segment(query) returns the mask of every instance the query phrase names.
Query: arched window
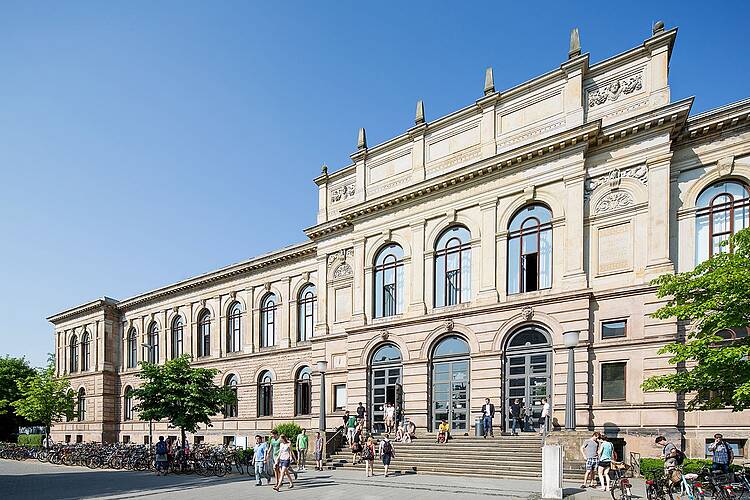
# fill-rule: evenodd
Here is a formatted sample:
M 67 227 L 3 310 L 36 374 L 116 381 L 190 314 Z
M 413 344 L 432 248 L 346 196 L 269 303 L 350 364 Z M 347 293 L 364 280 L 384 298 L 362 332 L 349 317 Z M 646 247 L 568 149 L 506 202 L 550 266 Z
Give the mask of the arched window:
M 147 356 L 148 362 L 154 364 L 158 363 L 159 357 L 159 331 L 157 322 L 152 322 L 149 329 L 147 338 L 148 342 L 145 348 L 147 351 Z
M 313 335 L 316 313 L 316 290 L 314 284 L 307 284 L 300 292 L 298 300 L 298 341 L 303 342 L 309 340 Z
M 431 423 L 432 429 L 437 429 L 442 421 L 446 421 L 453 433 L 465 433 L 469 428 L 470 409 L 469 405 L 470 399 L 470 349 L 468 343 L 463 338 L 456 335 L 450 335 L 441 339 L 432 351 L 431 370 L 431 392 L 432 408 Z
M 508 294 L 521 293 L 550 288 L 552 284 L 552 230 L 551 219 L 552 215 L 549 209 L 541 205 L 531 205 L 521 209 L 512 219 L 509 227 L 508 244 Z
M 198 356 L 210 356 L 211 336 L 211 317 L 209 311 L 203 311 L 199 317 L 198 324 Z
M 258 396 L 258 416 L 263 417 L 272 416 L 273 412 L 273 379 L 272 374 L 268 371 L 264 371 L 259 375 L 258 382 L 258 388 L 257 392 Z
M 86 419 L 86 394 L 85 390 L 82 386 L 78 391 L 77 402 L 77 417 L 78 421 L 82 421 Z
M 77 335 L 73 335 L 70 340 L 69 348 L 70 352 L 70 372 L 74 373 L 78 371 L 79 358 L 79 354 L 78 347 L 79 347 Z
M 91 347 L 91 343 L 90 336 L 88 332 L 84 332 L 82 336 L 81 345 L 81 371 L 88 371 L 90 368 L 90 361 L 91 353 L 90 355 Z
M 128 335 L 127 342 L 127 368 L 135 368 L 137 365 L 137 333 L 135 328 L 131 328 Z
M 275 294 L 269 292 L 262 301 L 260 312 L 261 329 L 260 347 L 269 347 L 275 345 L 276 310 L 278 306 L 278 302 Z
M 725 329 L 721 330 L 715 334 L 725 340 L 733 340 L 744 339 L 750 336 L 750 327 L 743 327 L 745 328 L 737 327 L 739 328 Z
M 224 412 L 226 418 L 233 418 L 238 417 L 238 400 L 235 399 L 235 402 L 231 404 L 227 404 L 225 407 Z M 236 398 L 238 393 L 237 389 L 238 383 L 237 377 L 232 373 L 227 379 L 225 385 L 231 389 L 234 393 Z
M 401 356 L 400 349 L 396 345 L 390 344 L 386 344 L 382 346 L 372 355 L 371 364 L 375 365 L 378 364 L 383 364 L 397 362 L 401 361 Z
M 728 245 L 721 245 L 722 242 L 729 240 L 731 236 L 740 230 L 750 226 L 750 197 L 747 186 L 737 181 L 721 181 L 706 188 L 699 196 L 697 201 L 696 224 L 696 264 L 703 262 L 715 254 L 732 250 Z
M 230 307 L 227 322 L 227 344 L 226 348 L 227 352 L 239 352 L 241 349 L 241 319 L 242 309 L 239 302 L 236 302 Z
M 171 341 L 172 359 L 176 359 L 184 353 L 183 348 L 184 326 L 182 319 L 182 317 L 178 315 L 172 322 L 171 335 Z
M 471 259 L 470 232 L 464 226 L 453 226 L 442 233 L 437 241 L 435 249 L 435 268 L 434 301 L 436 307 L 448 306 L 470 301 L 471 286 Z
M 374 270 L 374 317 L 378 318 L 391 316 L 403 313 L 404 295 L 403 289 L 404 283 L 403 249 L 398 244 L 392 243 L 383 247 L 376 256 Z
M 125 421 L 133 420 L 133 406 L 132 389 L 129 385 L 124 389 L 123 404 L 123 416 Z
M 433 358 L 441 358 L 457 356 L 469 355 L 470 351 L 468 343 L 462 338 L 456 335 L 444 337 L 435 348 L 433 354 Z
M 311 371 L 309 367 L 305 366 L 297 370 L 295 385 L 295 415 L 309 415 L 311 412 Z
M 545 334 L 539 329 L 533 326 L 526 327 L 514 334 L 508 344 L 508 348 L 521 348 L 542 345 L 548 345 L 549 342 Z

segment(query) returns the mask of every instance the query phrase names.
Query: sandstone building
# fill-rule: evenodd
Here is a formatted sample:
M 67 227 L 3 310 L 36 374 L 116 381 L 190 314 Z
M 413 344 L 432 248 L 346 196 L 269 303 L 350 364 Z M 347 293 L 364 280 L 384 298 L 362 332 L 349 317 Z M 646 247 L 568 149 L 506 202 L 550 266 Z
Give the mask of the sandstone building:
M 488 68 L 482 96 L 464 108 L 428 123 L 419 101 L 414 125 L 397 137 L 370 147 L 362 129 L 350 165 L 318 176 L 319 206 L 316 225 L 305 230 L 307 241 L 121 301 L 104 297 L 49 317 L 54 326 L 58 374 L 68 376 L 79 400 L 79 419 L 54 426 L 54 439 L 144 442 L 149 426 L 135 415 L 127 392 L 138 384 L 137 363 L 145 359 L 161 363 L 181 353 L 192 354 L 195 365 L 220 368 L 219 383 L 235 385 L 240 402 L 194 438 L 208 442 L 236 441 L 291 419 L 309 428 L 317 427 L 319 392 L 318 361 L 328 361 L 326 414 L 332 427 L 344 411 L 364 402 L 373 428 L 382 426 L 384 402 L 391 402 L 424 433 L 445 417 L 456 433 L 470 432 L 485 397 L 492 398 L 503 416 L 511 398 L 522 398 L 539 416 L 542 396 L 551 399 L 555 430 L 564 423 L 567 353 L 562 333 L 579 330 L 581 339 L 574 349 L 577 428 L 606 430 L 625 450 L 655 455 L 652 438 L 657 432 L 684 439 L 690 455 L 703 457 L 705 440 L 719 430 L 743 450 L 750 428 L 748 413 L 684 411 L 684 401 L 667 392 L 645 393 L 639 387 L 645 377 L 672 370 L 658 348 L 684 334 L 684 326 L 648 316 L 662 304 L 649 281 L 660 274 L 687 270 L 719 249 L 718 243 L 750 223 L 750 99 L 690 117 L 692 98 L 675 101 L 670 97 L 669 62 L 678 30 L 656 25 L 650 38 L 631 50 L 592 65 L 573 36 L 568 60 L 547 73 L 508 90 L 497 91 Z M 178 434 L 163 423 L 154 423 L 157 434 Z

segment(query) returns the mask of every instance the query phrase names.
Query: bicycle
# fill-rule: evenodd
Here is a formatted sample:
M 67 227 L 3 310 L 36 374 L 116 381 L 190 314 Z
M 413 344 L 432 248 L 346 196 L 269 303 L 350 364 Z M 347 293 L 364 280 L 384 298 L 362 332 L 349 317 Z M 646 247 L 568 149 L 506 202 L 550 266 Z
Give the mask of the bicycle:
M 646 478 L 646 495 L 648 500 L 673 500 L 671 489 L 671 479 L 665 471 L 661 476 L 654 475 L 651 479 Z
M 610 493 L 613 499 L 614 500 L 628 500 L 632 498 L 631 485 L 628 477 L 626 477 L 625 473 L 628 469 L 627 465 L 621 462 L 612 462 L 610 469 L 614 476 Z

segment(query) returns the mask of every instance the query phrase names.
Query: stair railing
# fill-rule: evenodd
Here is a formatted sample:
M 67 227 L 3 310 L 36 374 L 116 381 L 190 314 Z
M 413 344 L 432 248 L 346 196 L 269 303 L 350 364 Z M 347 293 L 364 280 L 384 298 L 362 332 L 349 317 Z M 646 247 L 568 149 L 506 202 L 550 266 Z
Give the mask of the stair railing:
M 341 425 L 334 433 L 331 437 L 326 437 L 325 448 L 325 454 L 326 458 L 329 458 L 341 448 L 342 443 L 346 440 L 343 434 L 345 427 Z

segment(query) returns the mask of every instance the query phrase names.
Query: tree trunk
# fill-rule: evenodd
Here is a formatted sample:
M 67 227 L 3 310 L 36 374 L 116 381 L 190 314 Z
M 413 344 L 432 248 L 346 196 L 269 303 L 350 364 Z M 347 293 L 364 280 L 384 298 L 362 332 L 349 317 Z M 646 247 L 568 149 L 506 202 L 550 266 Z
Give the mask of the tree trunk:
M 183 450 L 185 449 L 186 441 L 186 434 L 185 429 L 181 427 L 181 431 L 182 445 Z

